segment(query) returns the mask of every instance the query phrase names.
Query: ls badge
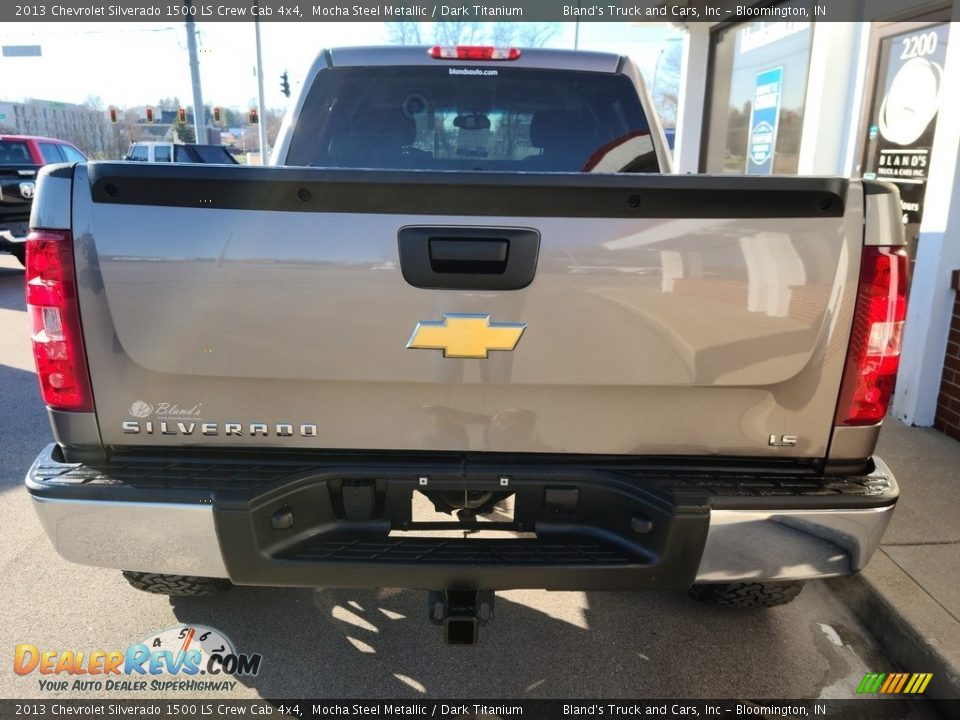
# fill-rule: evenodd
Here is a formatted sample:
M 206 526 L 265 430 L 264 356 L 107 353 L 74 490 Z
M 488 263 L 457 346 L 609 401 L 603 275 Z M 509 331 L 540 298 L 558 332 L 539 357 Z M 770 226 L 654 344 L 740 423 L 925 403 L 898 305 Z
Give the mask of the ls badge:
M 516 346 L 527 325 L 520 323 L 504 323 L 490 322 L 490 315 L 445 313 L 442 321 L 422 321 L 418 323 L 406 347 L 416 349 L 441 349 L 445 358 L 487 358 L 490 350 L 512 351 Z

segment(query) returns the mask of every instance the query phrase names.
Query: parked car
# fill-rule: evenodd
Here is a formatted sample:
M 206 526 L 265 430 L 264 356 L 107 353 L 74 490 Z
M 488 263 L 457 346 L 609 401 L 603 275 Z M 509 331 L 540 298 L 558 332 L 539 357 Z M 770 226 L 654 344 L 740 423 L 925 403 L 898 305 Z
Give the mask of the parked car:
M 19 135 L 0 135 L 0 251 L 14 254 L 23 265 L 24 259 L 24 243 L 28 230 L 28 223 L 35 190 L 36 173 L 43 166 L 50 163 L 81 162 L 86 161 L 86 156 L 75 146 L 65 141 L 51 138 Z
M 627 58 L 598 52 L 464 48 L 347 48 L 321 53 L 278 137 L 274 167 L 187 166 L 174 163 L 91 163 L 42 171 L 36 229 L 28 242 L 27 298 L 40 383 L 57 441 L 41 451 L 25 481 L 47 534 L 63 558 L 122 571 L 136 589 L 168 594 L 201 594 L 237 585 L 418 588 L 431 591 L 429 616 L 453 643 L 473 643 L 479 625 L 492 619 L 493 591 L 506 589 L 599 590 L 690 589 L 697 598 L 739 607 L 770 607 L 794 599 L 806 579 L 859 572 L 875 552 L 898 499 L 898 483 L 874 451 L 896 375 L 904 317 L 907 267 L 897 189 L 890 184 L 834 177 L 676 175 L 639 69 Z
M 225 146 L 166 142 L 145 141 L 132 143 L 125 158 L 128 161 L 166 163 L 170 162 L 187 163 L 238 164 L 235 158 Z

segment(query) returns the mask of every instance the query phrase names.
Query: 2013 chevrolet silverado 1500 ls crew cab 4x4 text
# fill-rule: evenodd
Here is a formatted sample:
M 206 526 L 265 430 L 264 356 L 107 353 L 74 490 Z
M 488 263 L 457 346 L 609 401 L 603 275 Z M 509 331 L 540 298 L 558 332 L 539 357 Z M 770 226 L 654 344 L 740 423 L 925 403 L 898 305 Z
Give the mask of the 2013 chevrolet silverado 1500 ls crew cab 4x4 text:
M 273 168 L 100 163 L 55 166 L 42 171 L 28 241 L 27 295 L 38 374 L 56 442 L 42 451 L 26 480 L 42 523 L 61 556 L 74 562 L 121 569 L 135 587 L 153 592 L 199 593 L 240 585 L 422 588 L 431 592 L 431 619 L 446 626 L 449 641 L 470 643 L 491 615 L 493 591 L 511 588 L 623 590 L 692 588 L 697 596 L 735 605 L 773 605 L 792 599 L 805 579 L 857 572 L 871 559 L 899 494 L 892 472 L 872 454 L 895 378 L 905 309 L 906 264 L 896 190 L 887 184 L 837 178 L 675 175 L 637 68 L 623 57 L 581 52 L 483 48 L 345 48 L 321 53 L 280 133 Z

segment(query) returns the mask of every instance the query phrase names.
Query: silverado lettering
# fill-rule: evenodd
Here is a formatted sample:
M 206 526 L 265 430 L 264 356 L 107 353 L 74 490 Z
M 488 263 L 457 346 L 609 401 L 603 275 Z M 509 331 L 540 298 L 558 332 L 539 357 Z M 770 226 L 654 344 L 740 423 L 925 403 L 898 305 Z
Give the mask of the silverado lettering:
M 296 425 L 283 423 L 272 425 L 261 423 L 252 423 L 245 425 L 238 423 L 194 422 L 186 423 L 182 422 L 170 423 L 163 421 L 156 422 L 150 421 L 128 420 L 121 423 L 123 434 L 136 434 L 143 433 L 148 435 L 158 433 L 165 435 L 191 435 L 198 426 L 201 434 L 215 436 L 224 433 L 228 435 L 242 435 L 245 431 L 249 437 L 266 437 L 272 435 L 279 437 L 317 437 L 317 426 L 313 424 L 302 424 Z

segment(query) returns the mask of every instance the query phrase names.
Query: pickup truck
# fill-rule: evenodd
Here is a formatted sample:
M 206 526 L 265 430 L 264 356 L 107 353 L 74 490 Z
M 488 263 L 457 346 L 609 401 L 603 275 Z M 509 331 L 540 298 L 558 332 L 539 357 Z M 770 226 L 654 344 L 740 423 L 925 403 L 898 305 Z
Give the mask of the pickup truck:
M 36 184 L 36 173 L 44 164 L 83 161 L 87 159 L 82 152 L 70 143 L 52 138 L 17 135 L 0 135 L 0 252 L 10 252 L 23 264 L 25 259 L 25 243 L 32 200 Z
M 166 142 L 148 141 L 132 143 L 125 157 L 126 161 L 145 162 L 213 163 L 218 164 L 238 164 L 234 156 L 223 145 L 208 145 Z
M 93 162 L 42 170 L 27 253 L 27 297 L 38 376 L 56 441 L 43 449 L 25 479 L 39 517 L 60 555 L 73 562 L 120 569 L 135 588 L 158 593 L 201 594 L 235 585 L 417 588 L 429 591 L 429 617 L 452 643 L 470 644 L 493 615 L 494 591 L 515 588 L 566 590 L 690 590 L 696 597 L 740 607 L 768 607 L 792 600 L 805 580 L 858 572 L 874 553 L 899 497 L 896 480 L 874 450 L 897 370 L 905 308 L 907 262 L 895 187 L 844 178 L 675 175 L 639 72 L 627 58 L 600 53 L 473 47 L 335 49 L 321 52 L 280 132 L 272 168 Z

